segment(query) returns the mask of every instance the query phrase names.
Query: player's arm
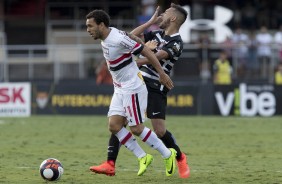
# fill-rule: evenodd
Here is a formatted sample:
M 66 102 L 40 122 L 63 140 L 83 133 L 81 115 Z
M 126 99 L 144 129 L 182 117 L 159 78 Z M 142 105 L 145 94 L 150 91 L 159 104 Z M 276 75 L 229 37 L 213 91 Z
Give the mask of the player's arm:
M 167 59 L 169 58 L 169 54 L 165 51 L 163 50 L 159 50 L 158 52 L 154 54 L 158 60 Z M 151 64 L 149 60 L 147 59 L 149 58 L 144 57 L 146 58 L 140 58 L 136 60 L 138 66 L 140 66 L 146 64 Z
M 167 59 L 171 59 L 176 56 L 180 56 L 182 51 L 182 43 L 180 42 L 172 42 L 162 47 L 162 49 L 158 51 L 155 55 L 156 56 L 158 60 Z M 140 58 L 136 61 L 138 66 L 140 66 L 144 64 L 149 64 L 149 63 L 148 59 L 144 58 Z
M 165 73 L 160 64 L 159 61 L 152 51 L 146 46 L 144 45 L 140 45 L 140 43 L 137 43 L 127 35 L 123 36 L 125 37 L 121 37 L 120 44 L 121 47 L 124 48 L 125 51 L 128 51 L 135 55 L 140 53 L 149 60 L 151 65 L 155 68 L 159 75 L 159 81 L 169 89 L 172 89 L 173 87 L 173 83 L 169 76 Z
M 158 6 L 155 12 L 151 18 L 150 20 L 143 24 L 137 27 L 133 30 L 130 33 L 137 36 L 141 36 L 142 33 L 148 28 L 152 25 L 156 23 L 159 19 L 159 11 L 160 7 Z
M 173 87 L 173 83 L 169 76 L 165 73 L 160 64 L 159 61 L 154 53 L 146 46 L 145 45 L 141 53 L 144 57 L 145 56 L 148 61 L 148 63 L 152 65 L 156 70 L 158 72 L 159 76 L 160 83 L 161 83 L 167 87 L 168 89 L 172 89 Z
M 149 49 L 153 51 L 154 50 L 157 48 L 158 42 L 154 40 L 151 40 L 145 43 L 145 44 Z
M 143 40 L 137 36 L 131 33 L 127 33 L 127 36 L 133 40 L 139 43 L 144 45 L 145 44 Z

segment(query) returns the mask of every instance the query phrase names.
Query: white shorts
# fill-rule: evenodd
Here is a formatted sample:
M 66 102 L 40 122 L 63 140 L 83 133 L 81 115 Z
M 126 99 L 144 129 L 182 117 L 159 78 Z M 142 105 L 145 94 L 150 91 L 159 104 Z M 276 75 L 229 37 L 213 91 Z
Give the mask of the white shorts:
M 135 126 L 141 123 L 145 122 L 146 118 L 147 100 L 148 93 L 146 87 L 145 90 L 140 91 L 139 93 L 131 94 L 126 94 L 114 93 L 112 98 L 111 103 L 109 108 L 108 117 L 115 115 L 119 115 L 125 117 L 126 117 L 129 126 Z

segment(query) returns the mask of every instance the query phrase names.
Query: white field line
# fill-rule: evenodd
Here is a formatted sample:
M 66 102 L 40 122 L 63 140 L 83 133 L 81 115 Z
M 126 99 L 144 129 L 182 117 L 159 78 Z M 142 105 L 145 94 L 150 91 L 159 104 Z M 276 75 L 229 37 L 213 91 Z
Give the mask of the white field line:
M 0 125 L 9 124 L 7 123 L 12 123 L 12 121 L 8 121 L 0 120 Z M 19 123 L 24 125 L 25 123 L 26 125 L 27 121 L 20 121 Z

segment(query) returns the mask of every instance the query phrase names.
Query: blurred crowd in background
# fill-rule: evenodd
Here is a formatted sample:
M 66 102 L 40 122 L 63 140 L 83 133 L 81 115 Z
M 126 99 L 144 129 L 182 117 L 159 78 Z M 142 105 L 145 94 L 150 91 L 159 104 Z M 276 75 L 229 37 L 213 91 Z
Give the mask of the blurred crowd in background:
M 188 5 L 191 9 L 190 15 L 191 20 L 198 19 L 214 19 L 214 6 L 219 5 L 227 8 L 233 11 L 233 17 L 231 21 L 226 24 L 233 30 L 233 35 L 226 38 L 224 42 L 216 44 L 217 52 L 216 56 L 212 55 L 214 43 L 212 35 L 213 31 L 199 32 L 194 36 L 190 44 L 196 45 L 198 56 L 197 65 L 198 77 L 210 80 L 218 84 L 230 84 L 233 80 L 264 79 L 271 83 L 282 84 L 282 7 L 282 1 L 266 0 L 189 0 L 177 0 L 173 1 L 157 0 L 142 0 L 122 1 L 106 0 L 99 2 L 95 2 L 87 0 L 72 0 L 68 1 L 58 0 L 5 0 L 0 2 L 0 30 L 6 34 L 6 45 L 13 45 L 36 44 L 47 44 L 49 40 L 46 40 L 48 32 L 46 25 L 51 20 L 69 20 L 75 22 L 84 21 L 85 15 L 93 9 L 98 8 L 105 9 L 117 23 L 122 22 L 123 29 L 130 30 L 136 26 L 145 22 L 151 17 L 155 10 L 159 4 L 163 10 L 170 6 L 171 2 L 185 6 Z M 89 67 L 89 77 L 97 77 L 99 83 L 103 83 L 98 73 L 106 74 L 100 70 L 107 69 L 102 65 L 92 63 Z M 159 29 L 156 25 L 152 25 L 149 30 Z M 84 29 L 83 24 L 79 29 Z M 175 71 L 174 75 L 178 76 Z

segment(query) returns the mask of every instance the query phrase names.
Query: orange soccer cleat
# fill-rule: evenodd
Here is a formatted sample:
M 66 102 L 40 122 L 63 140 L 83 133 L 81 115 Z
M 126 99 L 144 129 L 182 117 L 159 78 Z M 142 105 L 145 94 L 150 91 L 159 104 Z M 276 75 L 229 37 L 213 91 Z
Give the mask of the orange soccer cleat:
M 179 175 L 180 178 L 188 178 L 190 175 L 190 169 L 188 165 L 186 156 L 183 152 L 181 155 L 181 157 L 178 161 L 177 159 L 177 163 Z
M 114 176 L 115 174 L 115 166 L 113 161 L 105 161 L 107 162 L 103 162 L 101 165 L 97 166 L 94 166 L 90 167 L 90 170 L 93 172 L 100 174 L 104 174 L 110 176 Z

